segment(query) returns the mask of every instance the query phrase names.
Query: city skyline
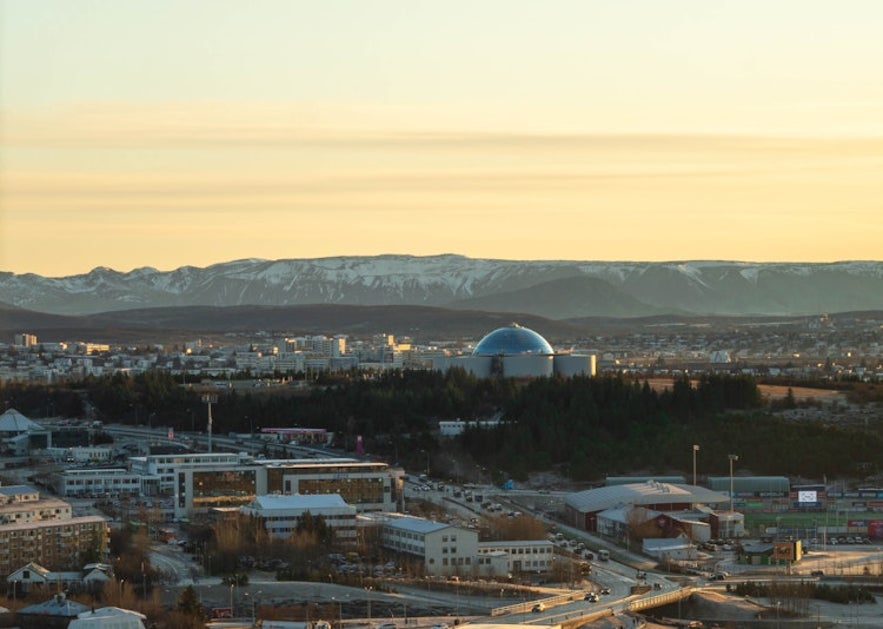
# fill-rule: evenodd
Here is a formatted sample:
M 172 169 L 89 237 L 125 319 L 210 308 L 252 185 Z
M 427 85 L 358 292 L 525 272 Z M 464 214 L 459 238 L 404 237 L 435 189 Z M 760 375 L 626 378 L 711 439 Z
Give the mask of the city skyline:
M 289 259 L 352 255 L 455 253 L 477 258 L 540 260 L 719 260 L 820 262 L 880 259 L 883 146 L 883 89 L 878 78 L 883 46 L 875 26 L 883 21 L 883 5 L 872 1 L 742 3 L 593 1 L 445 3 L 433 2 L 132 1 L 127 3 L 2 0 L 0 4 L 0 271 L 65 277 L 105 265 L 124 272 L 144 265 L 166 270 L 244 258 Z

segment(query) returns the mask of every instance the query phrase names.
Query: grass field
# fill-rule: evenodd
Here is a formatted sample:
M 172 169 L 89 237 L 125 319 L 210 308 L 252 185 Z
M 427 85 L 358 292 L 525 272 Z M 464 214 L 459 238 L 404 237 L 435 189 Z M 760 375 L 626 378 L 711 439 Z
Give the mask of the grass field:
M 874 512 L 845 512 L 841 510 L 837 512 L 796 512 L 774 513 L 745 513 L 745 528 L 748 535 L 753 537 L 762 533 L 768 528 L 778 527 L 788 534 L 795 534 L 801 537 L 807 536 L 812 537 L 820 536 L 823 529 L 827 528 L 829 534 L 843 535 L 854 534 L 867 535 L 867 526 L 857 527 L 851 530 L 846 529 L 848 521 L 863 520 L 883 520 L 883 514 Z

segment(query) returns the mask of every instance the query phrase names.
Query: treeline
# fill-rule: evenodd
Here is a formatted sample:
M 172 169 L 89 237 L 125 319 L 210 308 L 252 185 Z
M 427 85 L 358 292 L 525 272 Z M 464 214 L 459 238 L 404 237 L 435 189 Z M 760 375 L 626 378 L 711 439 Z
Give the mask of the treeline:
M 212 410 L 215 433 L 258 431 L 259 427 L 322 427 L 334 432 L 337 446 L 352 451 L 361 436 L 368 452 L 389 458 L 413 469 L 422 469 L 431 457 L 433 470 L 455 477 L 468 468 L 461 456 L 501 477 L 524 478 L 532 471 L 555 469 L 575 479 L 588 480 L 629 473 L 690 475 L 694 444 L 699 444 L 698 467 L 700 475 L 728 475 L 729 454 L 738 454 L 738 468 L 757 474 L 866 477 L 876 472 L 883 439 L 877 425 L 858 429 L 825 425 L 819 422 L 788 422 L 769 413 L 755 381 L 750 376 L 706 375 L 696 380 L 678 379 L 662 392 L 621 375 L 523 380 L 476 378 L 459 368 L 446 371 L 393 371 L 371 376 L 358 372 L 323 375 L 306 392 L 292 389 L 223 390 Z M 36 420 L 50 414 L 98 419 L 108 423 L 142 424 L 184 431 L 205 430 L 207 412 L 197 389 L 185 387 L 168 373 L 153 371 L 133 376 L 120 375 L 87 378 L 64 387 L 9 384 L 0 385 L 0 399 Z M 438 438 L 438 419 L 486 419 L 499 416 L 501 424 L 492 430 L 470 429 L 456 441 Z
M 824 475 L 832 476 L 866 477 L 878 471 L 879 449 L 883 444 L 878 428 L 873 432 L 814 422 L 790 422 L 767 412 L 748 379 L 711 378 L 699 381 L 695 387 L 679 380 L 672 389 L 657 393 L 644 384 L 626 382 L 616 378 L 537 382 L 529 384 L 519 402 L 507 410 L 504 423 L 493 431 L 469 430 L 462 440 L 471 453 L 518 479 L 533 471 L 556 468 L 574 479 L 589 480 L 632 473 L 667 475 L 681 473 L 690 479 L 694 444 L 698 445 L 697 466 L 700 476 L 729 475 L 729 454 L 739 455 L 736 471 L 747 470 L 756 475 L 782 475 L 820 478 Z

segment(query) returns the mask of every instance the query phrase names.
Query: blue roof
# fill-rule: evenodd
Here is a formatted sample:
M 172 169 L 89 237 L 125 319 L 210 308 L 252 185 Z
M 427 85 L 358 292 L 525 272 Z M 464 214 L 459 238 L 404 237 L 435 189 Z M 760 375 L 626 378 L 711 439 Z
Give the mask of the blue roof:
M 494 330 L 481 339 L 472 352 L 474 356 L 519 355 L 527 354 L 550 355 L 555 352 L 549 343 L 539 334 L 529 329 L 516 324 Z

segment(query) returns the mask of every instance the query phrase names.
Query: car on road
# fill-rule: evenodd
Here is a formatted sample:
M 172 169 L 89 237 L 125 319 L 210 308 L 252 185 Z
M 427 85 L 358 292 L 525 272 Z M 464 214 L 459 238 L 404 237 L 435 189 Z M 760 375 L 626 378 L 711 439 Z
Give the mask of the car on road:
M 593 592 L 589 592 L 584 595 L 584 600 L 590 602 L 598 602 L 599 600 L 599 596 L 597 593 Z
M 431 629 L 449 629 L 450 625 L 447 623 L 441 622 L 443 623 L 437 623 L 433 625 L 432 625 Z
M 532 608 L 531 612 L 535 613 L 539 613 L 544 612 L 546 608 L 544 604 L 542 603 L 536 603 Z
M 397 629 L 396 624 L 392 622 L 384 622 L 377 625 L 375 629 Z
M 603 595 L 610 595 L 611 593 L 611 591 L 609 587 L 603 587 L 602 589 L 601 587 L 600 594 Z

